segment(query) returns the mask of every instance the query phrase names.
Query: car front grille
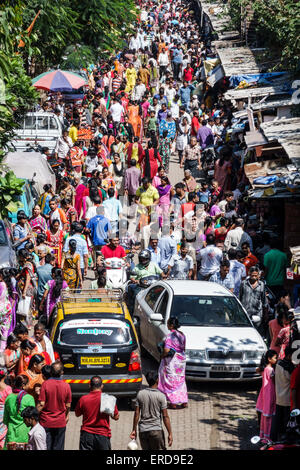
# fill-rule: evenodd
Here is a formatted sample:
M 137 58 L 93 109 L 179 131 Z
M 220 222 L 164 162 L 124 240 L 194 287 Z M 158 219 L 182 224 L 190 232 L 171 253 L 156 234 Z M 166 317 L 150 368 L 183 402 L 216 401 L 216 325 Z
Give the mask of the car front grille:
M 224 360 L 225 359 L 229 359 L 242 360 L 243 358 L 243 353 L 240 351 L 231 351 L 213 350 L 209 350 L 207 351 L 208 357 L 208 359 L 220 359 Z

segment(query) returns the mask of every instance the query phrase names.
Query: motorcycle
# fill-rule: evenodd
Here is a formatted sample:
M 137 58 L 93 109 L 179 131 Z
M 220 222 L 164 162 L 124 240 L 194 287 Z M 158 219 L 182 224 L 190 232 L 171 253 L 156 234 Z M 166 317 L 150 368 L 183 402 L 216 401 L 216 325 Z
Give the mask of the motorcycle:
M 127 304 L 130 314 L 133 315 L 134 311 L 135 300 L 137 295 L 140 291 L 149 287 L 155 282 L 161 278 L 157 275 L 149 275 L 151 276 L 146 276 L 142 278 L 137 282 L 139 283 L 133 283 L 130 279 L 128 282 L 126 286 L 125 293 L 125 300 Z M 130 274 L 132 275 L 135 273 L 131 272 Z
M 300 448 L 300 427 L 298 422 L 298 418 L 300 415 L 300 409 L 293 409 L 290 414 L 290 419 L 287 425 L 286 433 L 282 440 L 275 442 L 270 440 L 266 440 L 265 444 L 259 450 L 295 450 Z M 250 441 L 254 445 L 259 443 L 263 440 L 258 436 L 253 436 Z
M 125 259 L 116 258 L 116 257 L 103 260 L 103 264 L 105 268 L 106 272 L 106 287 L 113 289 L 122 289 L 123 293 L 125 290 L 126 284 L 128 280 L 128 273 L 130 266 L 128 266 L 131 262 L 133 254 L 128 254 Z

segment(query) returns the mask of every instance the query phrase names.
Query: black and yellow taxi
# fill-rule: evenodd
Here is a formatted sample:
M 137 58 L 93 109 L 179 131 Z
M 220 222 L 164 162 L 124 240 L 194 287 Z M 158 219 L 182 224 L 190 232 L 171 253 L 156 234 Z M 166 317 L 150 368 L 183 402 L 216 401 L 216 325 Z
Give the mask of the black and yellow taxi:
M 74 397 L 87 393 L 90 379 L 93 375 L 99 375 L 103 378 L 104 391 L 118 396 L 135 397 L 141 387 L 142 377 L 139 342 L 136 330 L 126 305 L 122 300 L 122 291 L 110 289 L 102 289 L 101 294 L 94 290 L 70 291 L 64 292 L 60 302 L 57 307 L 57 311 L 51 330 L 51 338 L 56 358 L 60 360 L 64 366 L 63 380 L 70 384 Z

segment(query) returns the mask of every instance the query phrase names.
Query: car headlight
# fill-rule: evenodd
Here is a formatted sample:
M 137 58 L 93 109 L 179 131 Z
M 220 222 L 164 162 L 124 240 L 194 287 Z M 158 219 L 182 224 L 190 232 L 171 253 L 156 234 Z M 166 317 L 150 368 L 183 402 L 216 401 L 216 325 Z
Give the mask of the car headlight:
M 245 359 L 260 359 L 263 353 L 263 352 L 255 350 L 248 350 L 250 351 L 245 351 Z
M 187 358 L 192 359 L 206 359 L 206 355 L 205 350 L 186 350 L 186 354 Z

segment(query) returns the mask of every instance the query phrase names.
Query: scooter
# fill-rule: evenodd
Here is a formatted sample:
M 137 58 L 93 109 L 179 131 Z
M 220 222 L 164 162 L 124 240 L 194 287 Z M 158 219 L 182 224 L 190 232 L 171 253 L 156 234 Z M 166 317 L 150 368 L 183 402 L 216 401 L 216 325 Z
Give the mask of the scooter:
M 107 258 L 104 262 L 104 266 L 106 270 L 106 280 L 107 278 L 106 287 L 109 288 L 117 288 L 121 289 L 124 293 L 126 285 L 128 278 L 128 269 L 129 271 L 128 263 L 130 263 L 133 256 L 132 254 L 128 254 L 125 260 L 116 257 L 112 258 Z
M 287 425 L 286 433 L 284 437 L 281 441 L 273 442 L 270 440 L 266 440 L 265 444 L 259 450 L 295 450 L 300 448 L 300 428 L 297 420 L 300 415 L 300 409 L 293 409 L 290 415 L 290 419 Z M 255 436 L 251 438 L 251 442 L 254 446 L 262 441 L 262 440 L 259 436 Z

